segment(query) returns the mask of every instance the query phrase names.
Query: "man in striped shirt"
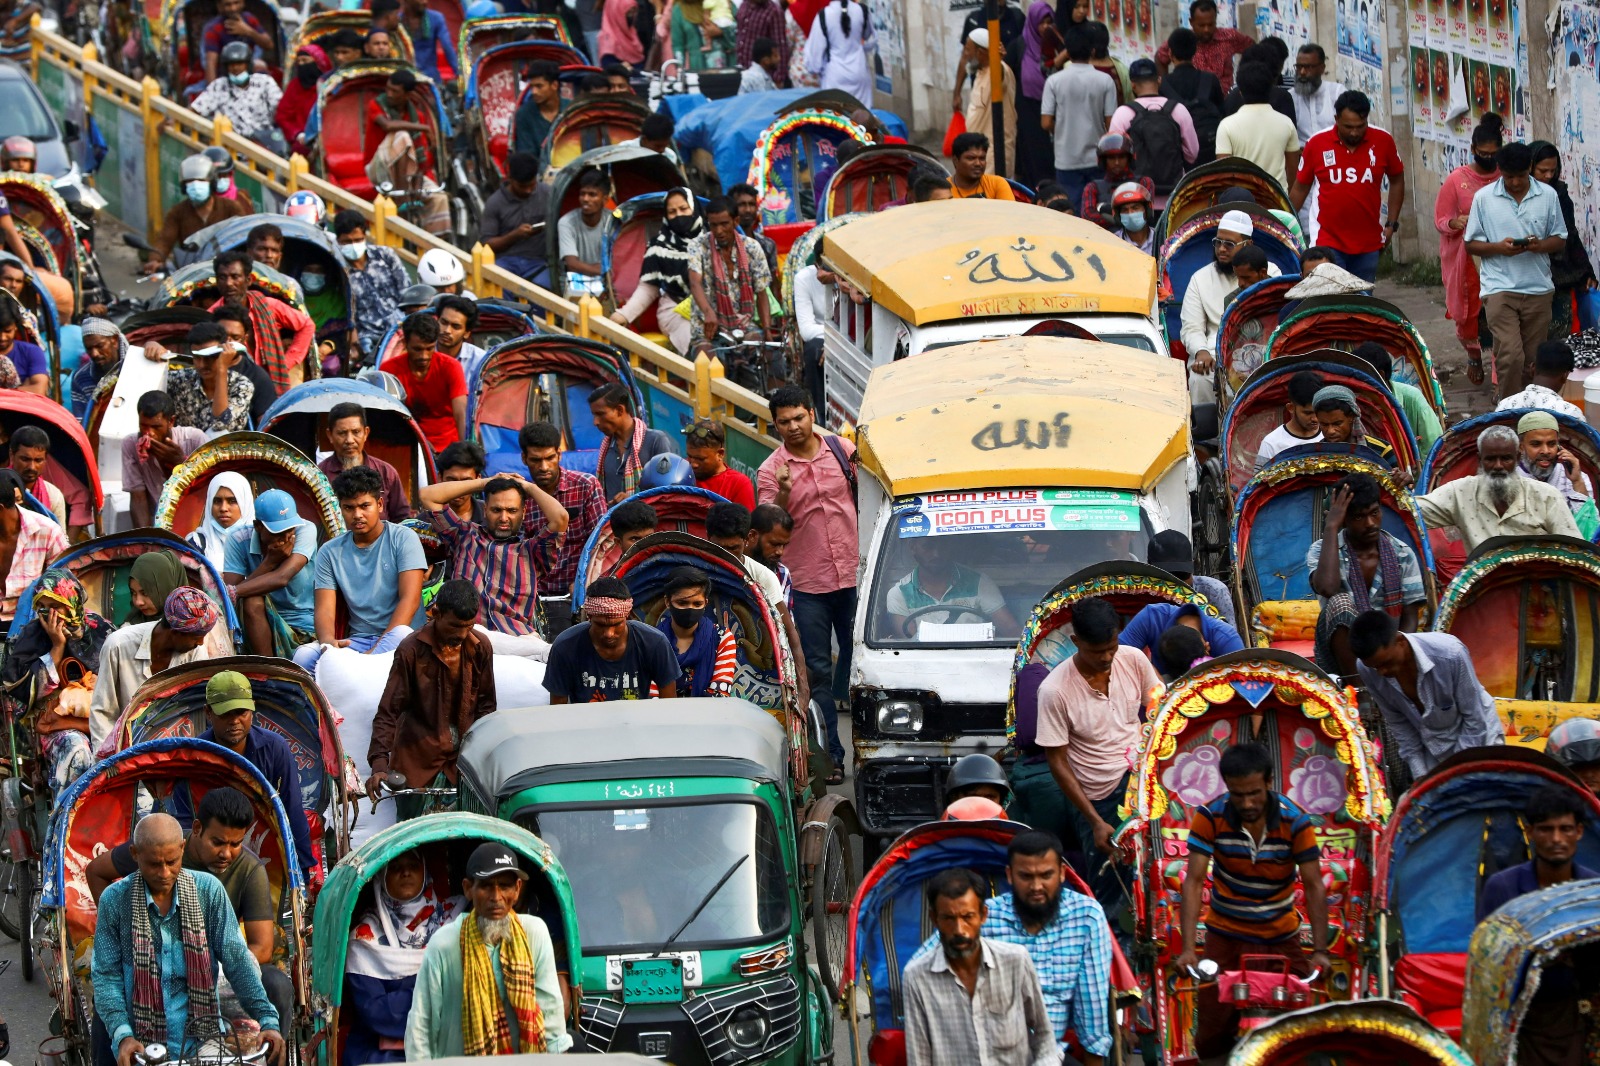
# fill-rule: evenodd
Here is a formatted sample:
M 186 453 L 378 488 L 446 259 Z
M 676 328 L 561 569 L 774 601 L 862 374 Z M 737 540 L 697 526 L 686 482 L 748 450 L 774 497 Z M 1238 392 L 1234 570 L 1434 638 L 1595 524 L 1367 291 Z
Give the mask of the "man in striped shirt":
M 1223 753 L 1219 768 L 1226 792 L 1194 813 L 1188 837 L 1188 859 L 1181 897 L 1182 951 L 1175 962 L 1180 972 L 1197 964 L 1196 933 L 1209 873 L 1211 894 L 1205 911 L 1206 934 L 1203 954 L 1225 971 L 1239 970 L 1241 955 L 1278 955 L 1292 959 L 1294 971 L 1306 976 L 1313 967 L 1325 975 L 1329 969 L 1327 905 L 1320 865 L 1320 852 L 1311 817 L 1284 796 L 1271 789 L 1272 761 L 1265 749 L 1255 744 L 1240 744 Z M 1236 1029 L 1235 1009 L 1220 1001 L 1214 984 L 1201 991 L 1196 1049 L 1203 1058 L 1225 1054 Z M 1296 876 L 1301 880 L 1312 945 L 1309 966 L 1300 944 L 1301 921 L 1293 903 Z
M 468 582 L 481 593 L 484 625 L 495 632 L 522 635 L 537 633 L 535 617 L 538 591 L 535 555 L 544 541 L 556 538 L 566 530 L 569 520 L 565 506 L 535 484 L 516 475 L 502 474 L 492 478 L 438 483 L 421 489 L 422 504 L 432 513 L 432 523 L 451 551 L 450 576 Z M 482 524 L 463 520 L 449 504 L 481 490 L 485 497 L 485 512 Z M 524 517 L 530 499 L 544 519 L 545 532 L 530 535 L 525 528 Z

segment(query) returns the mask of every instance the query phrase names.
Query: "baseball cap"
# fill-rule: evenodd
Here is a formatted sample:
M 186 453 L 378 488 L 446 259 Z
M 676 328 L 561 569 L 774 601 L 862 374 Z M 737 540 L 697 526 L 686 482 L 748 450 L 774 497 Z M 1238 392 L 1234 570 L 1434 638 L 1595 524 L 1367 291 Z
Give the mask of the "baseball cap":
M 491 841 L 479 845 L 472 853 L 466 866 L 466 877 L 476 880 L 492 877 L 507 873 L 515 874 L 519 879 L 527 880 L 528 874 L 520 868 L 515 854 L 503 844 Z
M 224 715 L 243 710 L 255 710 L 252 687 L 249 680 L 238 671 L 224 670 L 212 676 L 206 685 L 206 703 L 213 714 Z
M 1192 545 L 1188 537 L 1179 530 L 1167 530 L 1156 533 L 1150 540 L 1147 555 L 1148 563 L 1172 573 L 1192 574 L 1194 570 Z
M 1130 80 L 1150 79 L 1158 77 L 1158 69 L 1154 61 L 1148 58 L 1138 58 L 1127 68 Z
M 258 496 L 255 502 L 255 517 L 270 533 L 279 534 L 298 525 L 300 520 L 295 502 L 289 493 L 281 489 L 271 489 Z

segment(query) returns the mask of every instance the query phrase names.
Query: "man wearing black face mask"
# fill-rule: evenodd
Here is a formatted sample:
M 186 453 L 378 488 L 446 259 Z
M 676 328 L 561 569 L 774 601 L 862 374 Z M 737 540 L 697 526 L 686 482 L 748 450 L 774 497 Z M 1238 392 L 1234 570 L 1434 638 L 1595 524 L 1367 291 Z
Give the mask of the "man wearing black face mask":
M 696 567 L 678 567 L 669 575 L 665 590 L 666 608 L 657 627 L 673 648 L 682 674 L 678 682 L 679 695 L 699 697 L 731 695 L 737 669 L 737 648 L 735 634 L 730 626 L 720 625 L 707 615 L 711 585 L 709 577 Z

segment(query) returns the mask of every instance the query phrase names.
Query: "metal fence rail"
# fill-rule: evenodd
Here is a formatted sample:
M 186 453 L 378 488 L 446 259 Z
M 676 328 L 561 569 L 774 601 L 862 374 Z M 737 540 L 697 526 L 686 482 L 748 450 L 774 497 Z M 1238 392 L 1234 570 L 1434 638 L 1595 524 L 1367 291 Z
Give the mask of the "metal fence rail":
M 152 237 L 181 192 L 176 177 L 181 159 L 213 144 L 227 149 L 237 161 L 235 181 L 265 211 L 299 189 L 314 192 L 334 210 L 353 209 L 369 221 L 369 239 L 394 249 L 411 265 L 427 250 L 442 249 L 462 261 L 471 290 L 483 297 L 501 296 L 539 308 L 549 329 L 604 341 L 626 352 L 647 402 L 650 423 L 660 428 L 677 427 L 693 417 L 715 417 L 727 427 L 729 463 L 752 476 L 760 462 L 776 448 L 765 398 L 725 379 L 721 364 L 702 355 L 692 362 L 609 320 L 593 296 L 570 301 L 496 266 L 492 250 L 481 242 L 467 252 L 401 219 L 393 201 L 383 196 L 369 202 L 310 173 L 308 161 L 298 154 L 286 159 L 236 133 L 223 115 L 208 120 L 164 96 L 153 77 L 137 82 L 101 62 L 93 43 L 80 46 L 42 28 L 35 14 L 31 39 L 33 76 L 60 118 L 73 118 L 86 132 L 92 118 L 106 141 L 108 153 L 91 180 L 108 202 L 108 211 L 130 227 Z

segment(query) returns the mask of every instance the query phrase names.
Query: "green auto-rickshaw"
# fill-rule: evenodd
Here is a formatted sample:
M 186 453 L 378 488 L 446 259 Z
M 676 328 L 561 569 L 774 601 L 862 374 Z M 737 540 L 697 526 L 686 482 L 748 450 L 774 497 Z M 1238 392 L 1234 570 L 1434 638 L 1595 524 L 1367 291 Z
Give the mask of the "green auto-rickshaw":
M 459 761 L 463 808 L 495 814 L 537 834 L 553 850 L 572 887 L 582 942 L 582 962 L 572 968 L 583 989 L 577 1050 L 636 1052 L 686 1066 L 740 1066 L 745 1063 L 810 1064 L 831 1058 L 833 1029 L 825 973 L 829 950 L 807 944 L 804 912 L 809 905 L 815 941 L 827 943 L 834 925 L 843 925 L 850 896 L 845 818 L 836 795 L 796 809 L 788 734 L 772 714 L 738 698 L 695 698 L 502 711 L 479 721 L 463 739 Z
M 401 822 L 380 832 L 344 857 L 329 873 L 315 906 L 313 928 L 319 932 L 313 943 L 311 1016 L 315 1019 L 312 1039 L 299 1061 L 320 1066 L 341 1066 L 342 1042 L 349 1026 L 341 1027 L 340 1011 L 344 996 L 348 949 L 353 923 L 373 898 L 370 884 L 394 858 L 415 849 L 422 853 L 430 875 L 447 885 L 446 897 L 459 893 L 465 863 L 472 850 L 485 841 L 501 842 L 519 855 L 530 877 L 517 911 L 542 918 L 550 930 L 567 1004 L 567 1024 L 577 1042 L 572 1006 L 582 997 L 581 976 L 569 961 L 578 956 L 579 934 L 570 883 L 549 846 L 527 830 L 477 814 L 445 812 Z

